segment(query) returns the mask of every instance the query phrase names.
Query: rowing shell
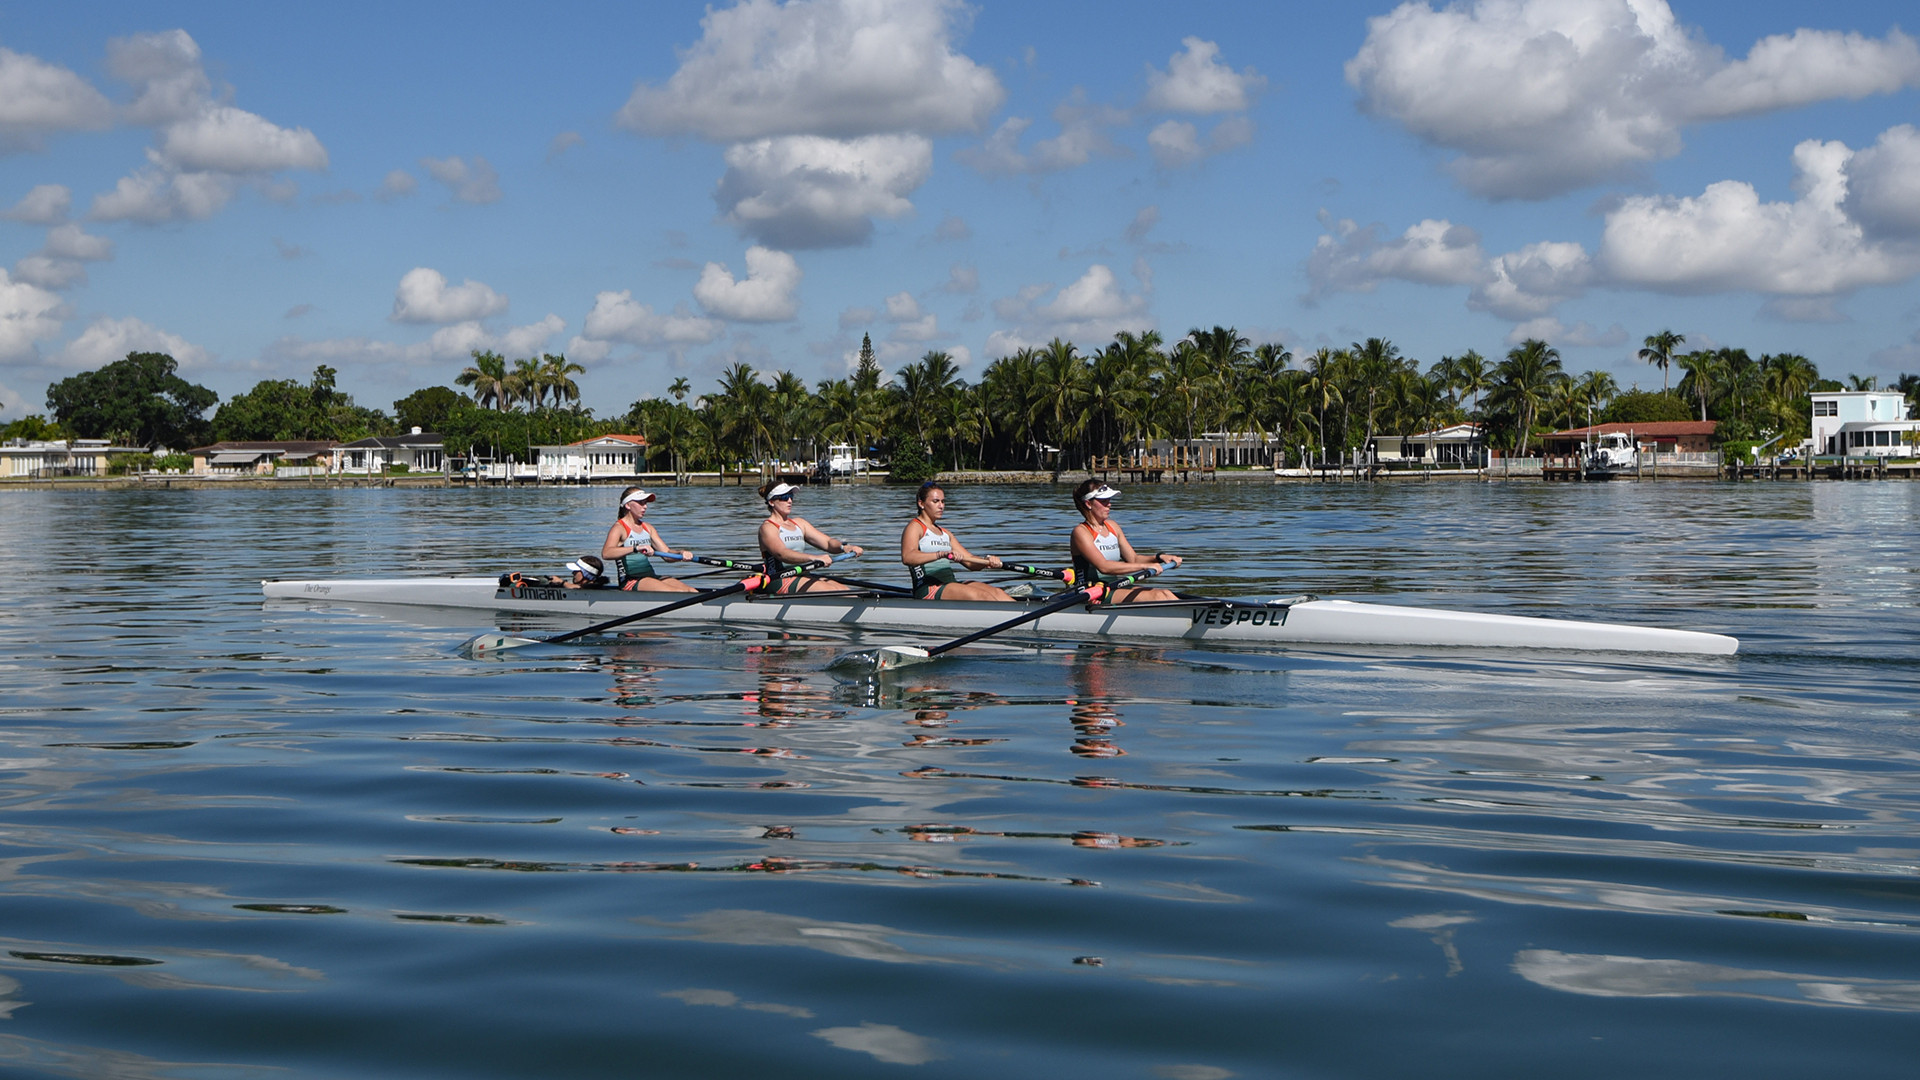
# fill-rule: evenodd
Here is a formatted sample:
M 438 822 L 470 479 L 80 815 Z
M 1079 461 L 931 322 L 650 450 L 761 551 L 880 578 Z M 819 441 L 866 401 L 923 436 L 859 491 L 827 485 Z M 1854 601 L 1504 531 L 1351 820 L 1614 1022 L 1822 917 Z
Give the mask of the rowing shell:
M 1616 624 L 1464 612 L 1301 597 L 1267 602 L 1195 598 L 1151 603 L 1069 608 L 1030 623 L 1031 634 L 1079 638 L 1198 642 L 1238 646 L 1278 646 L 1308 644 L 1401 645 L 1729 655 L 1739 648 L 1736 638 L 1711 633 Z M 682 594 L 536 586 L 504 587 L 494 578 L 450 577 L 440 578 L 267 581 L 261 584 L 267 598 L 483 610 L 564 616 L 600 622 L 682 599 Z M 995 625 L 1021 610 L 1015 604 L 913 599 L 856 592 L 785 596 L 731 596 L 662 615 L 662 622 L 801 628 L 834 628 L 956 635 Z

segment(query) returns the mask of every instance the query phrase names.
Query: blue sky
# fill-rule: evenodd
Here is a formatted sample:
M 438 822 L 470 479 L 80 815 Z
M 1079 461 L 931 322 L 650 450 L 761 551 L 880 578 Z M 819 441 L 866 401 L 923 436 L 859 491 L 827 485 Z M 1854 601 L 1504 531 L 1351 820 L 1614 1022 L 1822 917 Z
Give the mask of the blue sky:
M 473 347 L 578 359 L 585 402 L 606 416 L 686 375 L 698 390 L 735 359 L 816 379 L 843 374 L 865 331 L 891 370 L 933 348 L 953 352 L 971 378 L 999 354 L 1060 335 L 1097 349 L 1118 329 L 1158 329 L 1170 339 L 1217 322 L 1300 351 L 1382 335 L 1425 363 L 1470 349 L 1495 357 L 1525 335 L 1548 338 L 1573 370 L 1611 369 L 1623 386 L 1660 381 L 1634 354 L 1643 336 L 1670 327 L 1696 343 L 1805 353 L 1827 374 L 1920 371 L 1920 47 L 1897 28 L 1904 5 L 1555 0 L 1411 5 L 844 2 L 763 4 L 391 5 L 97 4 L 0 12 L 0 419 L 42 409 L 47 383 L 140 348 L 173 351 L 188 377 L 227 395 L 328 362 L 360 403 L 383 408 L 415 387 L 451 383 Z

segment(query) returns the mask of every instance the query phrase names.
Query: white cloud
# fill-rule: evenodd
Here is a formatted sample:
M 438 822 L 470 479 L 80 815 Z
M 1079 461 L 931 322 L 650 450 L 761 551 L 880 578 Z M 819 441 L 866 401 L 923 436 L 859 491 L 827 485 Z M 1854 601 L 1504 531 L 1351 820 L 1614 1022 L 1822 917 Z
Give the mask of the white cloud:
M 950 268 L 948 279 L 939 286 L 942 292 L 964 295 L 979 291 L 979 276 L 977 268 L 970 264 L 962 263 L 955 263 Z
M 174 357 L 184 369 L 206 364 L 211 359 L 208 351 L 178 335 L 154 327 L 135 317 L 119 318 L 100 317 L 96 319 L 52 358 L 57 364 L 77 370 L 93 369 L 124 358 L 127 353 L 137 351 L 165 352 Z
M 1556 317 L 1548 315 L 1518 323 L 1507 335 L 1506 344 L 1517 345 L 1529 339 L 1538 339 L 1556 347 L 1617 347 L 1628 343 L 1628 333 L 1622 325 L 1614 323 L 1604 331 L 1598 331 L 1585 321 L 1578 322 L 1571 327 L 1566 326 Z
M 25 54 L 0 47 L 0 152 L 37 148 L 46 135 L 64 131 L 101 129 L 111 122 L 112 108 L 107 99 L 74 72 Z
M 971 230 L 966 221 L 956 215 L 949 213 L 944 216 L 936 228 L 934 234 L 934 239 L 938 241 L 959 241 L 969 239 L 972 235 Z
M 904 291 L 885 298 L 886 319 L 895 325 L 888 339 L 895 342 L 925 342 L 938 336 L 938 324 L 936 315 L 922 311 L 916 298 L 910 293 Z
M 49 229 L 47 240 L 40 251 L 21 259 L 14 267 L 13 278 L 48 290 L 61 290 L 83 283 L 86 279 L 85 262 L 110 260 L 114 254 L 111 240 L 85 233 L 78 225 L 67 223 Z
M 54 293 L 31 283 L 13 280 L 6 271 L 0 269 L 0 363 L 12 363 L 36 359 L 38 355 L 35 342 L 52 338 L 60 332 L 66 316 L 65 302 Z
M 1096 156 L 1121 157 L 1128 152 L 1109 138 L 1106 129 L 1126 124 L 1130 119 L 1124 110 L 1088 102 L 1083 88 L 1075 87 L 1068 98 L 1055 107 L 1052 115 L 1060 130 L 1058 135 L 1034 142 L 1031 151 L 1023 152 L 1018 144 L 1034 121 L 1023 117 L 1008 117 L 980 146 L 965 148 L 955 154 L 956 159 L 985 175 L 1037 175 L 1080 167 Z
M 397 289 L 390 319 L 396 322 L 427 323 L 457 323 L 485 318 L 506 310 L 509 300 L 484 284 L 470 279 L 456 287 L 449 287 L 446 278 L 438 270 L 418 266 L 404 275 Z
M 127 220 L 151 224 L 175 220 L 205 220 L 222 209 L 235 193 L 235 184 L 229 177 L 212 173 L 176 173 L 150 166 L 120 179 L 113 191 L 94 196 L 88 217 L 100 221 Z
M 605 291 L 597 294 L 593 307 L 586 317 L 582 333 L 584 339 L 601 342 L 619 342 L 645 348 L 663 346 L 683 347 L 710 344 L 725 333 L 725 324 L 719 320 L 697 316 L 681 305 L 668 314 L 657 314 L 647 305 L 635 302 L 629 290 Z
M 1860 226 L 1846 216 L 1847 168 L 1854 153 L 1841 143 L 1807 140 L 1794 148 L 1795 202 L 1762 202 L 1751 184 L 1730 180 L 1709 185 L 1698 197 L 1634 196 L 1607 214 L 1598 260 L 1611 282 L 1663 292 L 1702 293 L 1745 290 L 1784 295 L 1824 295 L 1906 280 L 1920 271 L 1920 248 L 1874 243 Z
M 850 140 L 803 136 L 764 139 L 731 147 L 724 156 L 729 168 L 716 189 L 715 198 L 726 219 L 744 234 L 771 246 L 789 250 L 864 244 L 873 230 L 872 217 L 898 218 L 913 212 L 908 196 L 929 178 L 932 166 L 931 141 L 916 135 L 876 135 Z
M 1245 110 L 1267 80 L 1250 67 L 1238 73 L 1218 60 L 1219 49 L 1217 43 L 1190 36 L 1183 39 L 1185 51 L 1171 55 L 1167 72 L 1147 66 L 1148 89 L 1143 101 L 1145 108 L 1157 111 L 1205 114 Z
M 1344 69 L 1365 110 L 1395 122 L 1425 142 L 1459 154 L 1448 167 L 1468 190 L 1490 197 L 1542 198 L 1605 180 L 1679 152 L 1683 126 L 1837 98 L 1855 98 L 1920 83 L 1920 48 L 1896 30 L 1882 40 L 1811 29 L 1764 39 L 1741 61 L 1727 61 L 1719 49 L 1677 22 L 1664 0 L 1475 0 L 1437 10 L 1416 1 L 1369 20 L 1368 37 Z
M 1380 225 L 1360 226 L 1348 219 L 1333 220 L 1322 212 L 1321 221 L 1331 232 L 1319 237 L 1306 265 L 1310 283 L 1309 302 L 1327 294 L 1342 291 L 1371 292 L 1381 280 L 1396 279 L 1435 285 L 1479 284 L 1487 279 L 1486 258 L 1474 229 L 1444 220 L 1428 219 L 1409 227 L 1400 237 L 1386 241 L 1379 239 Z
M 1149 313 L 1151 289 L 1151 271 L 1145 260 L 1136 260 L 1133 270 L 1140 290 L 1128 293 L 1108 265 L 1095 263 L 1078 279 L 1056 292 L 1051 300 L 1040 302 L 1055 287 L 1048 282 L 1025 286 L 1015 295 L 994 300 L 993 308 L 997 317 L 1014 326 L 993 332 L 985 345 L 988 355 L 1003 356 L 1022 348 L 1035 347 L 1055 337 L 1098 347 L 1120 330 L 1145 331 L 1154 325 Z
M 745 256 L 747 276 L 737 281 L 724 264 L 708 262 L 693 289 L 694 298 L 709 314 L 733 321 L 761 322 L 789 320 L 798 312 L 798 302 L 795 292 L 804 274 L 791 254 L 759 246 L 748 248 Z
M 546 317 L 535 323 L 510 328 L 498 336 L 498 350 L 510 356 L 533 356 L 544 352 L 550 340 L 565 329 L 566 322 L 555 314 L 549 313 Z
M 1200 138 L 1197 126 L 1191 122 L 1182 120 L 1167 120 L 1154 127 L 1148 134 L 1149 149 L 1158 164 L 1165 168 L 1177 168 L 1252 142 L 1253 128 L 1251 120 L 1244 116 L 1228 117 L 1215 125 L 1204 141 Z
M 180 171 L 242 174 L 297 169 L 318 171 L 328 168 L 328 154 L 316 136 L 306 128 L 284 129 L 255 114 L 228 106 L 210 106 L 196 115 L 167 126 L 162 133 L 160 153 L 167 165 Z
M 115 77 L 135 87 L 137 100 L 123 112 L 126 120 L 132 124 L 159 125 L 188 118 L 205 106 L 212 98 L 212 86 L 203 68 L 200 47 L 183 29 L 158 33 L 137 35 L 109 40 L 107 68 Z
M 1848 189 L 1842 206 L 1850 218 L 1862 225 L 1870 236 L 1920 238 L 1920 133 L 1910 124 L 1901 124 L 1882 133 L 1873 146 L 1858 151 L 1845 166 Z
M 937 134 L 977 130 L 1005 97 L 995 74 L 953 50 L 951 38 L 967 11 L 957 0 L 803 0 L 779 5 L 767 0 L 746 0 L 729 9 L 707 11 L 701 40 L 681 53 L 681 65 L 663 87 L 639 84 L 616 118 L 618 125 L 649 136 L 691 135 L 714 141 L 741 141 L 793 135 L 819 135 L 843 139 L 897 132 Z
M 389 201 L 414 194 L 418 186 L 418 181 L 411 173 L 400 169 L 388 171 L 374 197 L 383 201 Z
M 65 220 L 71 208 L 71 191 L 65 185 L 43 184 L 36 186 L 10 209 L 0 214 L 5 219 L 30 224 L 53 225 Z
M 268 174 L 290 169 L 325 170 L 329 156 L 317 137 L 306 128 L 283 128 L 255 114 L 215 100 L 214 89 L 205 72 L 198 44 L 182 29 L 111 40 L 108 46 L 108 70 L 136 88 L 136 100 L 123 111 L 124 120 L 157 128 L 158 145 L 147 151 L 148 165 L 119 180 L 113 191 L 94 196 L 89 216 L 96 220 L 128 220 L 148 223 L 209 218 L 234 197 L 239 179 L 247 179 L 270 199 L 289 201 L 298 191 L 289 181 L 273 181 Z
M 442 159 L 422 158 L 421 162 L 433 179 L 447 186 L 454 200 L 474 204 L 488 204 L 499 200 L 503 196 L 498 184 L 498 174 L 485 157 L 475 155 L 470 162 L 455 155 Z
M 1492 259 L 1487 265 L 1488 279 L 1477 284 L 1469 296 L 1468 308 L 1484 310 L 1506 319 L 1527 320 L 1547 314 L 1561 302 L 1581 295 L 1595 277 L 1591 259 L 1581 244 L 1568 242 L 1538 242 Z
M 565 329 L 565 321 L 551 314 L 538 322 L 494 333 L 477 321 L 466 321 L 438 328 L 427 340 L 405 345 L 362 337 L 308 340 L 290 336 L 279 339 L 263 351 L 262 359 L 274 366 L 302 368 L 319 363 L 331 364 L 358 363 L 381 365 L 410 364 L 443 364 L 450 361 L 466 361 L 473 350 L 491 350 L 511 357 L 536 355 L 545 350 L 550 339 Z

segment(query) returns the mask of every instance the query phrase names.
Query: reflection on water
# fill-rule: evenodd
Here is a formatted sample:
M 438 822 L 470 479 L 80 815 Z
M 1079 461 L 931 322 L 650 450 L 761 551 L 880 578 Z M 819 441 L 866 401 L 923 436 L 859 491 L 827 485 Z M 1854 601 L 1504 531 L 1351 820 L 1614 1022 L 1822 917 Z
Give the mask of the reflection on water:
M 0 1072 L 67 1076 L 834 1076 L 875 1074 L 1100 1076 L 1529 1075 L 1578 1059 L 1590 1075 L 1780 1073 L 1782 1061 L 1905 1077 L 1920 941 L 1920 574 L 1911 553 L 1920 484 L 1270 487 L 1224 484 L 1130 488 L 1128 532 L 1193 550 L 1181 587 L 1245 594 L 1301 593 L 1697 628 L 1741 636 L 1743 653 L 1725 660 L 1344 648 L 1269 652 L 1078 643 L 988 643 L 887 679 L 840 683 L 822 670 L 860 636 L 635 625 L 610 640 L 471 663 L 451 649 L 486 623 L 476 614 L 259 603 L 256 581 L 284 573 L 284 496 L 229 491 L 0 494 L 0 567 L 31 580 L 37 553 L 85 547 L 101 520 L 134 521 L 164 573 L 130 573 L 108 592 L 61 583 L 8 596 L 0 647 Z M 303 491 L 302 575 L 543 567 L 603 530 L 614 491 Z M 1055 489 L 951 492 L 952 523 L 1029 562 L 1059 553 Z M 709 488 L 673 500 L 675 537 L 720 554 L 751 547 L 752 492 Z M 813 519 L 878 548 L 901 526 L 898 491 L 838 488 L 812 496 Z M 487 541 L 445 550 L 449 531 Z

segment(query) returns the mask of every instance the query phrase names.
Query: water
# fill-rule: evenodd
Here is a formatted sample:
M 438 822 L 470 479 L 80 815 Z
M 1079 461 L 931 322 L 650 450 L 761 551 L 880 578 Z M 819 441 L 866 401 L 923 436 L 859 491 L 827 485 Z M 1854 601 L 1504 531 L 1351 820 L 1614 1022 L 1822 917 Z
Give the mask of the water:
M 1119 513 L 1139 546 L 1185 551 L 1179 586 L 1254 596 L 1298 593 L 1704 629 L 1742 638 L 1733 659 L 1310 648 L 1269 653 L 1119 646 L 976 650 L 868 689 L 820 673 L 851 642 L 680 629 L 477 664 L 452 652 L 485 618 L 262 604 L 260 578 L 548 568 L 599 543 L 615 491 L 0 492 L 0 939 L 0 1074 L 85 1077 L 982 1076 L 1096 1077 L 1910 1076 L 1920 1040 L 1920 574 L 1913 548 L 1920 484 L 1493 484 L 1335 487 L 1230 484 L 1128 489 Z M 1064 488 L 960 488 L 946 520 L 974 549 L 1057 561 L 1070 515 Z M 756 508 L 748 491 L 669 490 L 652 516 L 673 543 L 719 554 L 749 552 Z M 876 549 L 858 573 L 892 578 L 902 492 L 805 490 L 797 512 Z

